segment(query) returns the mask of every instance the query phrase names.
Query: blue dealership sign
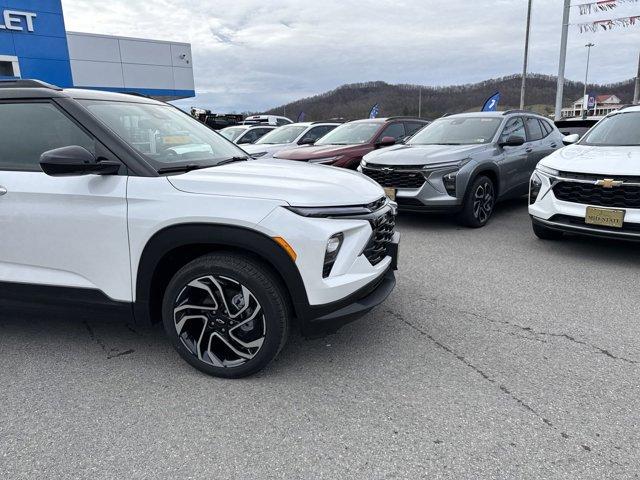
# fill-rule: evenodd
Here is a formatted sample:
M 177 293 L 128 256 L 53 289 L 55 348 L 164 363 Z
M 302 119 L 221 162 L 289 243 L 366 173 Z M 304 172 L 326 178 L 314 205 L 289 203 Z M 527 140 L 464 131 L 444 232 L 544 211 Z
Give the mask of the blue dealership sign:
M 0 0 L 0 61 L 12 63 L 14 76 L 39 79 L 64 87 L 69 87 L 73 85 L 65 27 L 61 0 Z

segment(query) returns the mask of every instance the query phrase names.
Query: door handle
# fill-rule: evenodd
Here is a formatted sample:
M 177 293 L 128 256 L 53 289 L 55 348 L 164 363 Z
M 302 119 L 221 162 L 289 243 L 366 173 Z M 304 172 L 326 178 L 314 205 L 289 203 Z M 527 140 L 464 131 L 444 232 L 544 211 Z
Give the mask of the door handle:
M 549 145 L 553 148 L 556 148 L 557 146 L 557 144 L 555 143 L 551 143 L 551 145 Z
M 534 150 L 533 149 L 532 147 L 528 147 L 524 150 L 528 153 L 530 153 Z
M 0 187 L 0 196 L 2 196 L 8 193 L 8 191 L 5 187 L 1 186 Z

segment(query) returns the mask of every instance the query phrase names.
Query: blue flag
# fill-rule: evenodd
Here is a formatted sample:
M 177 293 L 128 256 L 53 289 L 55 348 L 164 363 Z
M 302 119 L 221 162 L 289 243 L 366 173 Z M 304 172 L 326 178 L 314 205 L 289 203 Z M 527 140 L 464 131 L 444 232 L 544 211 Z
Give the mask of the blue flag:
M 483 106 L 481 111 L 496 111 L 497 109 L 498 104 L 500 100 L 500 92 L 496 92 L 486 100 Z
M 297 118 L 297 122 L 304 122 L 305 117 L 306 115 L 304 111 L 301 111 L 298 116 Z
M 370 119 L 375 119 L 379 113 L 380 107 L 378 106 L 380 105 L 376 103 L 371 109 L 369 116 Z

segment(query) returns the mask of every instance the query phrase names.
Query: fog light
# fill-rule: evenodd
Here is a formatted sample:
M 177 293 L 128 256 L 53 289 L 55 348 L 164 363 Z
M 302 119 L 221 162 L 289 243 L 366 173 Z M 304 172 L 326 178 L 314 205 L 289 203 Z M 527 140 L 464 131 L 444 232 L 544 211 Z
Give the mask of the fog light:
M 336 260 L 342 244 L 344 237 L 343 233 L 338 233 L 329 238 L 326 247 L 323 269 L 323 278 L 328 277 L 334 264 Z
M 445 188 L 447 192 L 450 196 L 455 197 L 456 195 L 456 182 L 458 170 L 447 174 L 443 176 L 442 180 Z
M 540 192 L 542 185 L 541 179 L 534 173 L 531 178 L 530 182 L 529 197 L 529 204 L 534 204 Z

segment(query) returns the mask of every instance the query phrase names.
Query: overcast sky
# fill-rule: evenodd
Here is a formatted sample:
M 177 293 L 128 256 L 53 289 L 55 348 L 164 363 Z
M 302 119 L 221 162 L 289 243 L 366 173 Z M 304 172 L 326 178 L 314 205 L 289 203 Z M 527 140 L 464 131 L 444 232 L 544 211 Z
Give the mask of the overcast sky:
M 181 101 L 182 106 L 196 105 L 222 112 L 258 111 L 329 90 L 346 83 L 379 80 L 395 83 L 438 85 L 462 84 L 522 72 L 527 0 L 154 0 L 63 0 L 67 30 L 189 42 L 192 46 L 197 98 Z M 618 81 L 635 76 L 640 46 L 640 22 L 635 26 L 597 33 L 580 33 L 576 27 L 570 27 L 566 76 L 571 79 L 583 80 L 586 55 L 585 43 L 593 41 L 590 81 L 601 83 Z M 533 0 L 532 26 L 529 72 L 557 74 L 562 8 L 562 0 Z M 621 6 L 614 11 L 580 16 L 577 8 L 572 8 L 571 24 L 640 14 L 639 2 Z M 574 5 L 591 0 L 573 0 Z

